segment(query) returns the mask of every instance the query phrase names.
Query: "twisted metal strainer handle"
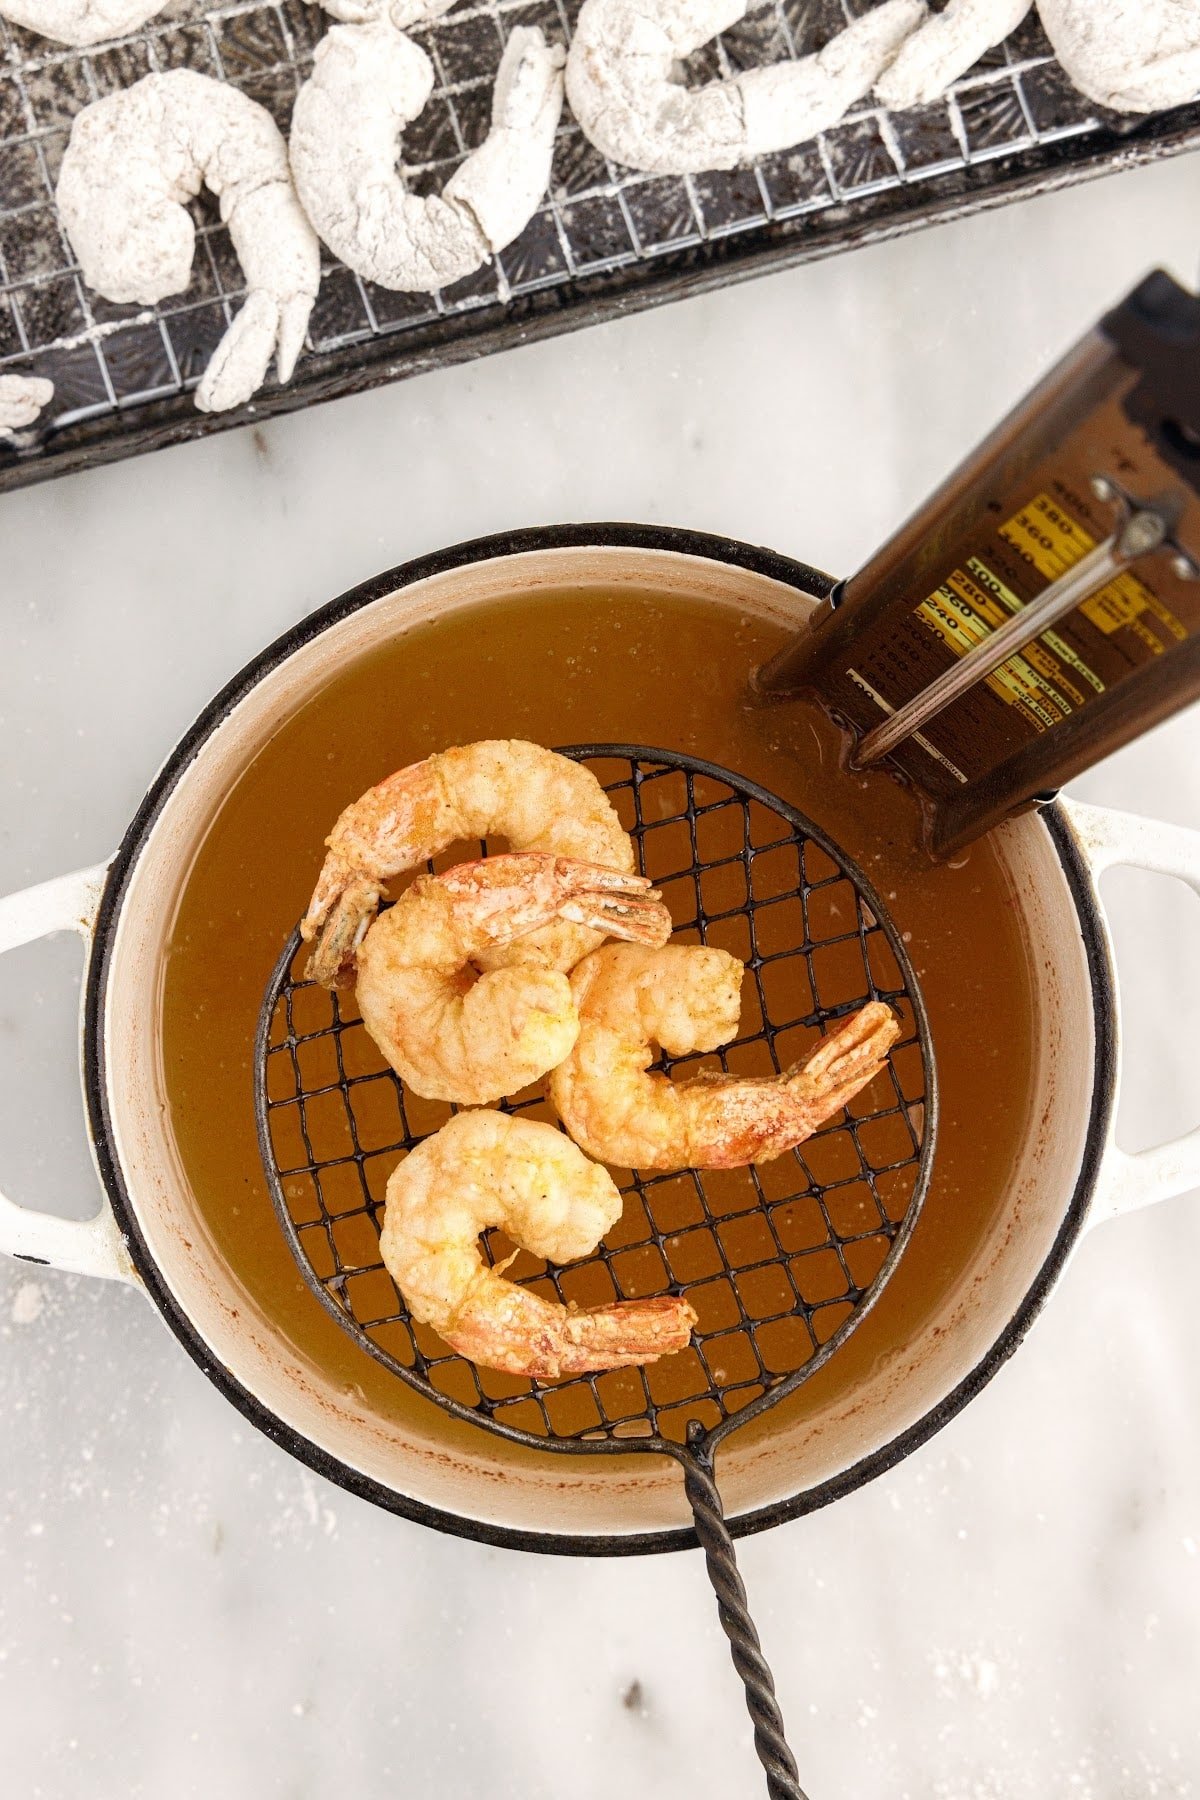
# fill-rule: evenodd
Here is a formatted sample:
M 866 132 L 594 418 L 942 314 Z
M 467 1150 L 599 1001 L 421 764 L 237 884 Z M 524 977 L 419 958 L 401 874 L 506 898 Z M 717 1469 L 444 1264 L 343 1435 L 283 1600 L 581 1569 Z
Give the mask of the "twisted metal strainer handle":
M 728 1529 L 703 1428 L 694 1420 L 688 1430 L 688 1452 L 680 1455 L 687 1497 L 692 1509 L 697 1536 L 705 1556 L 708 1575 L 717 1596 L 720 1621 L 730 1643 L 732 1659 L 745 1688 L 746 1703 L 753 1723 L 755 1749 L 766 1773 L 769 1800 L 808 1800 L 799 1783 L 797 1766 L 788 1745 L 773 1681 L 749 1609 L 745 1586 L 738 1571 L 733 1540 Z

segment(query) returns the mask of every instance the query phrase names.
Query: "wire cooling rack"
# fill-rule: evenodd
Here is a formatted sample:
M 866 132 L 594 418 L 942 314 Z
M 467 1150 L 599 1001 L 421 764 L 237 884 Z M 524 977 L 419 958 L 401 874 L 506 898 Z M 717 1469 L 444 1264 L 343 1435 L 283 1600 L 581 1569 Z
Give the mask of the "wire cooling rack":
M 214 417 L 195 410 L 192 391 L 245 291 L 240 268 L 210 195 L 194 202 L 198 247 L 188 290 L 152 308 L 112 305 L 85 288 L 59 222 L 53 192 L 72 118 L 82 106 L 153 71 L 186 67 L 229 81 L 266 106 L 284 131 L 328 16 L 303 0 L 204 6 L 174 0 L 137 34 L 83 51 L 68 49 L 0 20 L 0 371 L 52 378 L 56 396 L 34 428 L 0 448 L 0 489 L 295 408 L 667 299 L 1200 143 L 1200 105 L 1137 121 L 1099 111 L 1063 76 L 1034 16 L 934 105 L 895 115 L 867 105 L 815 140 L 741 170 L 686 178 L 647 176 L 614 167 L 589 144 L 567 113 L 558 134 L 549 198 L 518 240 L 478 274 L 431 296 L 395 294 L 364 281 L 327 256 L 305 353 L 288 388 L 270 382 L 247 408 Z M 438 76 L 433 96 L 404 138 L 403 165 L 414 192 L 438 191 L 487 130 L 493 80 L 507 34 L 518 24 L 536 24 L 566 42 L 583 0 L 468 1 L 413 35 L 430 54 Z M 805 53 L 827 42 L 868 0 L 771 0 L 688 62 L 692 83 Z

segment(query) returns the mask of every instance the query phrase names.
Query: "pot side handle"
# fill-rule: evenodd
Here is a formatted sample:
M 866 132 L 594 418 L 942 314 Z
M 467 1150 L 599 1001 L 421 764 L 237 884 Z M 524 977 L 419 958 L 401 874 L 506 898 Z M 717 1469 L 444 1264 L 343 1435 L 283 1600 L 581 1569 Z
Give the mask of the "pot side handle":
M 0 1193 L 0 1251 L 21 1260 L 70 1272 L 137 1283 L 137 1276 L 106 1198 L 94 1218 L 81 1221 L 61 1218 L 22 1206 Z M 100 863 L 0 899 L 0 954 L 60 931 L 74 930 L 89 944 L 108 866 Z
M 1094 879 L 1109 868 L 1121 865 L 1180 878 L 1200 897 L 1200 831 L 1114 810 L 1071 801 L 1063 803 Z M 1111 1141 L 1106 1151 L 1091 1217 L 1097 1223 L 1200 1187 L 1200 1129 L 1199 1125 L 1185 1135 L 1136 1154 L 1124 1152 Z

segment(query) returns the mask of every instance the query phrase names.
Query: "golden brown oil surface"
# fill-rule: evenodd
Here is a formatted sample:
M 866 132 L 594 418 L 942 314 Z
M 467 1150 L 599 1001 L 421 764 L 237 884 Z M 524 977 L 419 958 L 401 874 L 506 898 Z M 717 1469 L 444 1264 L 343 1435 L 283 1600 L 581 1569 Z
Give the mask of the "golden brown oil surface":
M 625 742 L 695 754 L 754 779 L 815 819 L 864 869 L 887 902 L 922 982 L 937 1052 L 943 1106 L 934 1180 L 914 1237 L 878 1306 L 817 1379 L 823 1390 L 853 1380 L 931 1311 L 962 1265 L 963 1248 L 987 1229 L 1030 1113 L 1033 1070 L 1032 989 L 1015 900 L 1006 872 L 986 839 L 939 868 L 918 853 L 914 802 L 883 775 L 851 776 L 839 767 L 839 735 L 819 712 L 803 703 L 763 706 L 748 693 L 750 672 L 784 642 L 786 626 L 727 605 L 621 590 L 575 589 L 524 595 L 417 624 L 347 669 L 278 730 L 220 806 L 182 891 L 161 977 L 164 1075 L 177 1147 L 214 1250 L 238 1279 L 252 1305 L 310 1361 L 389 1412 L 397 1383 L 327 1317 L 298 1274 L 271 1207 L 259 1160 L 254 1118 L 252 1046 L 265 983 L 311 892 L 328 830 L 344 805 L 388 772 L 450 744 L 487 736 L 522 736 L 542 743 Z M 976 952 L 965 956 L 957 923 L 966 918 Z

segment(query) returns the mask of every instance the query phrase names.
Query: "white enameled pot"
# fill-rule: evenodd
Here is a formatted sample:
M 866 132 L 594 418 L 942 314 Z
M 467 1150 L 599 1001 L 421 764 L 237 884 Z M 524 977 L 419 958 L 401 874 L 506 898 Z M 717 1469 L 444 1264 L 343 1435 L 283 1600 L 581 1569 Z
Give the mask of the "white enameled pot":
M 558 589 L 584 583 L 714 598 L 796 619 L 798 605 L 828 592 L 828 579 L 797 563 L 721 539 L 653 529 L 591 526 L 528 532 L 469 544 L 393 571 L 313 615 L 262 655 L 214 701 L 167 760 L 112 861 L 0 900 L 0 951 L 67 929 L 80 933 L 86 953 L 80 1058 L 92 1146 L 104 1198 L 99 1212 L 84 1223 L 49 1217 L 0 1196 L 0 1249 L 25 1260 L 141 1286 L 201 1367 L 249 1418 L 305 1462 L 379 1504 L 446 1529 L 527 1548 L 607 1554 L 694 1544 L 678 1472 L 666 1457 L 563 1456 L 532 1451 L 454 1421 L 405 1388 L 387 1408 L 315 1368 L 245 1305 L 236 1279 L 209 1250 L 169 1133 L 158 1050 L 157 968 L 180 887 L 214 809 L 284 716 L 317 693 L 332 674 L 420 617 L 544 584 Z M 1136 1157 L 1122 1153 L 1112 1140 L 1120 1057 L 1117 997 L 1098 880 L 1108 866 L 1126 864 L 1182 878 L 1200 894 L 1200 833 L 1063 801 L 1005 824 L 998 839 L 1023 902 L 1040 1033 L 1038 1114 L 1012 1163 L 1000 1213 L 967 1252 L 937 1309 L 848 1392 L 835 1391 L 815 1412 L 786 1401 L 722 1450 L 721 1483 L 733 1532 L 752 1531 L 828 1502 L 892 1465 L 956 1414 L 1020 1342 L 1087 1226 L 1200 1184 L 1200 1131 Z

